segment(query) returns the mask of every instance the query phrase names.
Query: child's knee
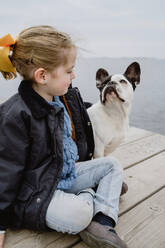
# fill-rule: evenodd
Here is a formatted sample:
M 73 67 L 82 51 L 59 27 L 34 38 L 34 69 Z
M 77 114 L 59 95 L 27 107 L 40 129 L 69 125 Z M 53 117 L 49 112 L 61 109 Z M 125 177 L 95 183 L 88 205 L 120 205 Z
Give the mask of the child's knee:
M 80 199 L 80 203 L 79 206 L 75 211 L 74 217 L 75 219 L 74 221 L 75 225 L 74 229 L 73 234 L 76 234 L 80 232 L 86 228 L 90 223 L 92 221 L 93 215 L 93 203 L 89 202 L 88 200 L 84 200 Z
M 122 176 L 123 176 L 123 167 L 119 161 L 119 160 L 112 156 L 108 156 L 106 157 L 107 161 L 108 165 L 109 163 L 110 168 L 111 168 L 116 171 L 116 172 Z

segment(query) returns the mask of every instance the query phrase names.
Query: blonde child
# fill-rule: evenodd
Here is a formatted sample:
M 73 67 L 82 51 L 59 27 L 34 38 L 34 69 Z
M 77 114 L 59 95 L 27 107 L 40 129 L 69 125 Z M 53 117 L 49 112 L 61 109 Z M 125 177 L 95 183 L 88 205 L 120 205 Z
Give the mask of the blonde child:
M 92 129 L 83 101 L 77 88 L 71 88 L 70 85 L 75 76 L 73 70 L 75 65 L 77 49 L 70 36 L 49 26 L 30 27 L 22 31 L 15 41 L 9 34 L 0 39 L 0 70 L 5 79 L 11 79 L 16 76 L 17 71 L 23 79 L 19 86 L 18 93 L 0 105 L 0 238 L 0 248 L 3 247 L 6 228 L 26 228 L 36 230 L 46 230 L 51 229 L 64 233 L 75 234 L 79 233 L 84 241 L 91 247 L 127 247 L 125 243 L 120 239 L 114 229 L 117 220 L 119 199 L 122 183 L 122 169 L 118 161 L 111 157 L 91 160 L 94 147 Z M 91 189 L 97 186 L 96 192 Z

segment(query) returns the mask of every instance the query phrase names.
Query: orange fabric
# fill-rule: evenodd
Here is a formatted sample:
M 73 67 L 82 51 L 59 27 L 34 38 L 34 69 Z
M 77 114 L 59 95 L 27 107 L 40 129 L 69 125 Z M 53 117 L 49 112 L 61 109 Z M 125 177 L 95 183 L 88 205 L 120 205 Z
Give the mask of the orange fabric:
M 70 110 L 66 99 L 65 96 L 62 96 L 64 103 L 68 113 L 71 120 L 72 130 L 72 137 L 75 142 L 76 142 L 76 138 L 75 127 L 73 122 L 72 115 Z
M 1 38 L 0 39 L 0 46 L 4 47 L 8 47 L 14 44 L 15 44 L 15 40 L 12 38 L 10 34 L 8 34 L 6 35 Z
M 14 44 L 15 44 L 15 40 L 12 38 L 10 34 L 9 34 L 1 38 L 0 39 L 0 71 L 7 72 L 16 72 L 16 71 L 11 62 L 9 57 L 10 53 L 10 52 L 12 49 L 10 46 Z

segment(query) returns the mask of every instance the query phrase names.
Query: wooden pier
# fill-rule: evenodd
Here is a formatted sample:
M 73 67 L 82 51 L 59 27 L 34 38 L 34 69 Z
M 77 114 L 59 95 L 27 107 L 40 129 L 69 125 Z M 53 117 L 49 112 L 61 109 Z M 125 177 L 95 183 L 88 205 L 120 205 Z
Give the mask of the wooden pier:
M 127 182 L 129 189 L 127 193 L 121 197 L 119 208 L 119 220 L 116 229 L 120 237 L 125 240 L 130 248 L 165 248 L 165 136 L 144 130 L 132 127 L 126 140 L 112 155 L 118 158 L 123 165 L 124 169 L 124 181 Z M 54 232 L 56 231 L 43 233 L 25 230 L 17 231 L 8 230 L 6 235 L 5 248 L 89 248 L 81 240 L 79 236 L 70 235 Z

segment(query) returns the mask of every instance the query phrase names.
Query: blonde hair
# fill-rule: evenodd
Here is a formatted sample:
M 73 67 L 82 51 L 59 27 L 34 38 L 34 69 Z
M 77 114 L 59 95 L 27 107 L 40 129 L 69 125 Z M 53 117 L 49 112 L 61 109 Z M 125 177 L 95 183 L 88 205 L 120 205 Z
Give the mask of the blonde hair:
M 73 46 L 76 50 L 76 47 L 69 35 L 63 32 L 60 32 L 50 26 L 37 26 L 31 27 L 26 29 L 19 33 L 18 37 L 16 42 L 12 48 L 12 53 L 10 57 L 12 63 L 17 72 L 25 79 L 32 79 L 32 73 L 33 69 L 42 67 L 43 68 L 50 71 L 59 66 L 67 64 L 68 60 L 68 52 Z M 16 77 L 16 73 L 10 72 L 3 72 L 4 79 L 11 79 Z

